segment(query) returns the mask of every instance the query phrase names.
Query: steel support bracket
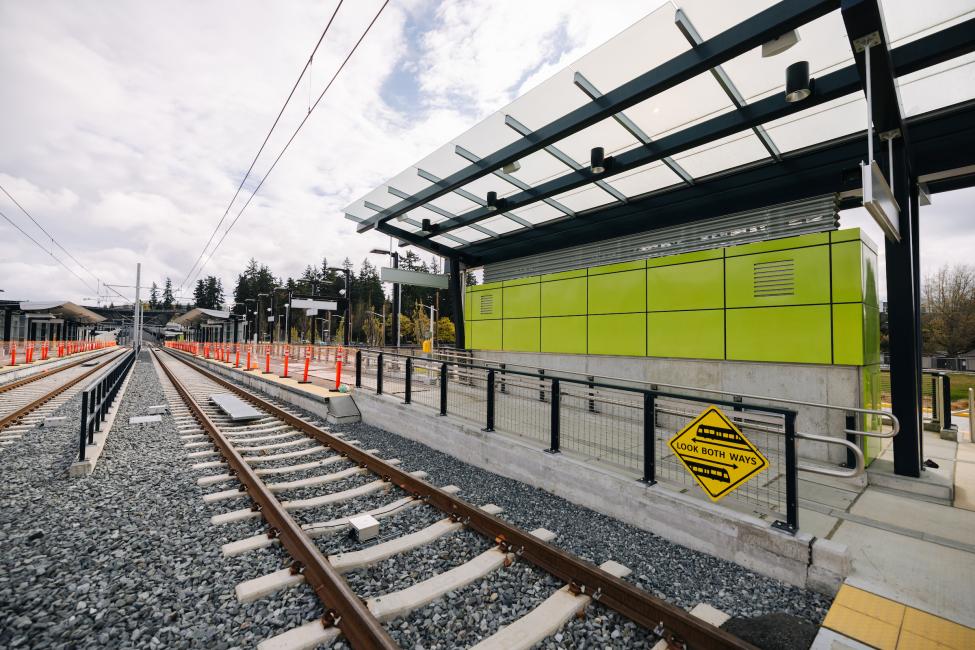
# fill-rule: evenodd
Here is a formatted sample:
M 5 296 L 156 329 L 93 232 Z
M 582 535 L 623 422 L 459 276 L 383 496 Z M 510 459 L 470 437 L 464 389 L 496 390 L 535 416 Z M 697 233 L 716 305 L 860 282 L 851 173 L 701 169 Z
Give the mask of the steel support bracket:
M 864 36 L 852 40 L 855 53 L 861 53 L 868 47 L 873 47 L 878 46 L 882 43 L 878 30 Z

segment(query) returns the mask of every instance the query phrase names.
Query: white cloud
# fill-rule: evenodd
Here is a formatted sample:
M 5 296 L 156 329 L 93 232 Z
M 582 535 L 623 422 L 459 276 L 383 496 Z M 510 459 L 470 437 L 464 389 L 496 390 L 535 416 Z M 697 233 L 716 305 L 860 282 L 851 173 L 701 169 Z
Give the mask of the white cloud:
M 183 279 L 219 219 L 333 8 L 335 2 L 183 1 L 160 4 L 123 0 L 109 4 L 38 0 L 0 3 L 0 83 L 5 90 L 0 135 L 0 182 L 87 267 L 106 283 L 132 284 L 135 262 L 141 261 L 146 282 Z M 335 263 L 349 256 L 357 265 L 371 248 L 388 243 L 382 234 L 357 235 L 342 208 L 659 6 L 636 0 L 602 3 L 574 0 L 434 2 L 430 0 L 399 0 L 391 3 L 255 199 L 206 268 L 230 285 L 249 257 L 255 257 L 281 275 L 293 275 L 325 256 Z M 251 188 L 308 110 L 308 106 L 379 7 L 380 0 L 345 2 L 313 65 L 310 85 L 304 80 L 246 188 Z M 0 221 L 0 284 L 6 298 L 85 298 L 92 291 Z M 941 243 L 958 235 L 954 227 L 929 230 L 922 220 L 922 247 L 942 259 Z M 959 215 L 965 201 L 937 197 L 929 213 Z M 39 232 L 2 196 L 0 210 L 41 240 Z M 234 219 L 242 201 L 227 216 Z

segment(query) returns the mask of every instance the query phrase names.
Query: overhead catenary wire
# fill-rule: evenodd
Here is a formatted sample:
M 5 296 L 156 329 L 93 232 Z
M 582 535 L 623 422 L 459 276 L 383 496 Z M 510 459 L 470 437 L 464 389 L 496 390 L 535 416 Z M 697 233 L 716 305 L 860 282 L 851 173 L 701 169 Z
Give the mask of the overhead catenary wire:
M 101 285 L 111 288 L 76 258 L 50 233 L 29 213 L 17 199 L 10 194 L 2 184 L 0 184 L 0 189 L 30 220 L 39 229 L 60 249 L 81 268 L 85 271 Z M 86 282 L 75 272 L 64 264 L 63 261 L 53 255 L 52 252 L 31 237 L 4 214 L 4 218 L 19 230 L 39 247 L 50 255 L 86 285 L 89 289 L 93 288 Z M 112 288 L 115 293 L 124 299 L 128 299 L 122 294 Z M 97 289 L 93 289 L 97 296 L 98 292 Z
M 242 189 L 280 120 L 305 74 L 310 69 L 315 55 L 331 26 L 344 0 L 339 0 L 320 36 L 280 110 L 246 172 L 221 218 L 215 226 L 201 252 L 178 287 L 180 291 L 185 288 L 188 279 L 202 259 L 238 197 Z M 309 75 L 309 113 L 311 112 L 310 103 L 310 72 Z
M 197 272 L 194 281 L 198 277 L 239 219 L 263 184 L 269 176 L 302 128 L 324 97 L 327 92 L 389 3 L 389 0 L 385 0 L 362 34 L 331 78 L 306 115 L 302 120 L 260 181 L 251 193 L 246 202 L 234 218 Z
M 45 247 L 0 210 L 0 216 L 12 225 L 23 235 L 51 257 L 72 274 L 88 288 L 97 293 L 97 290 L 93 287 L 75 271 L 66 265 L 63 260 L 55 255 L 52 251 Z

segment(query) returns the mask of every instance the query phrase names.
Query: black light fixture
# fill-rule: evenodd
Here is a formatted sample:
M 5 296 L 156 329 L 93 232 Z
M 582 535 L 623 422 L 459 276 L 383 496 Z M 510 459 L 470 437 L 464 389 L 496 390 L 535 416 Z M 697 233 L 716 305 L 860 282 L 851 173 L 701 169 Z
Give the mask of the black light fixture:
M 426 232 L 433 232 L 434 227 L 429 218 L 424 218 L 421 222 L 421 231 Z
M 489 211 L 496 211 L 498 208 L 498 197 L 496 191 L 488 191 L 487 194 L 486 206 Z
M 512 174 L 520 170 L 521 166 L 519 161 L 517 160 L 502 166 L 502 172 L 506 174 Z
M 606 161 L 603 147 L 595 147 L 591 149 L 591 171 L 595 174 L 600 174 L 606 171 Z
M 786 83 L 785 98 L 787 102 L 792 103 L 798 102 L 808 97 L 811 93 L 808 61 L 799 61 L 789 66 L 786 70 Z

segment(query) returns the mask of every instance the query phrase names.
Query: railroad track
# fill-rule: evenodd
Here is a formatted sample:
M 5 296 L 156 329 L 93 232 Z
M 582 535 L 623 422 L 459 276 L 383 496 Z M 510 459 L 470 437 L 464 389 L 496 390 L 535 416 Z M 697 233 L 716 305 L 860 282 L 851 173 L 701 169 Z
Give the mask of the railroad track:
M 106 351 L 2 385 L 0 389 L 0 448 L 12 445 L 23 436 L 25 432 L 35 427 L 76 394 L 80 383 L 100 370 L 108 363 L 125 352 L 124 348 L 113 348 Z M 95 361 L 95 366 L 83 365 Z
M 672 648 L 754 648 L 743 641 L 642 590 L 622 579 L 630 571 L 611 560 L 598 567 L 551 544 L 554 534 L 543 529 L 527 532 L 499 518 L 500 509 L 490 504 L 478 506 L 461 499 L 455 486 L 436 487 L 424 480 L 425 472 L 405 472 L 395 459 L 382 460 L 377 449 L 366 450 L 316 422 L 187 361 L 182 353 L 152 350 L 163 388 L 193 467 L 204 473 L 197 484 L 210 489 L 202 498 L 221 510 L 210 519 L 216 525 L 259 520 L 264 530 L 223 545 L 224 556 L 236 556 L 277 545 L 284 553 L 282 569 L 239 583 L 235 592 L 241 602 L 252 602 L 304 583 L 311 587 L 321 604 L 321 617 L 262 641 L 258 648 L 294 649 L 329 645 L 342 636 L 355 648 L 396 648 L 386 626 L 452 591 L 470 585 L 516 562 L 526 562 L 558 579 L 563 584 L 536 608 L 475 646 L 481 650 L 529 648 L 553 633 L 595 600 L 655 633 Z M 342 575 L 369 568 L 384 560 L 414 550 L 461 530 L 474 532 L 490 547 L 465 563 L 404 588 L 361 599 Z M 388 495 L 382 506 L 364 512 L 379 521 L 410 508 L 433 509 L 442 515 L 433 523 L 411 533 L 370 544 L 366 542 L 327 557 L 316 540 L 350 532 L 353 514 L 322 521 L 307 521 L 316 509 L 343 504 L 370 493 Z M 214 393 L 231 393 L 258 411 L 246 425 L 232 420 L 209 399 Z M 329 491 L 329 486 L 354 476 L 360 477 L 353 487 Z

